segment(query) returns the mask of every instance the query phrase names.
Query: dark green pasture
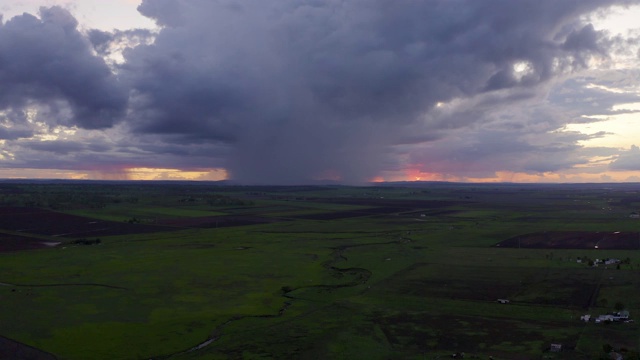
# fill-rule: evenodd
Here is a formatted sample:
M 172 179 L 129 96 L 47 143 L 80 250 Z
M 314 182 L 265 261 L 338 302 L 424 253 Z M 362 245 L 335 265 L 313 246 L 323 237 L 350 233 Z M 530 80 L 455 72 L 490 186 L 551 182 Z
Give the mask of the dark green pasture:
M 635 185 L 549 185 L 412 183 L 370 187 L 239 187 L 197 183 L 90 183 L 0 184 L 0 216 L 10 217 L 14 208 L 34 207 L 105 221 L 99 243 L 92 237 L 53 237 L 0 229 L 9 238 L 25 237 L 60 245 L 22 251 L 0 252 L 0 335 L 66 359 L 437 359 L 463 353 L 467 359 L 606 359 L 612 349 L 634 360 L 640 347 L 640 334 L 637 322 L 583 322 L 579 318 L 627 310 L 633 320 L 640 312 L 640 256 L 639 250 L 575 248 L 532 248 L 495 246 L 502 241 L 527 234 L 567 231 L 608 232 L 640 232 L 640 220 L 629 216 L 640 202 Z M 108 234 L 113 221 L 159 227 L 156 233 Z M 590 265 L 598 259 L 620 259 L 622 263 Z M 234 221 L 215 226 L 217 217 L 233 216 Z M 550 352 L 551 344 L 562 344 L 562 352 Z

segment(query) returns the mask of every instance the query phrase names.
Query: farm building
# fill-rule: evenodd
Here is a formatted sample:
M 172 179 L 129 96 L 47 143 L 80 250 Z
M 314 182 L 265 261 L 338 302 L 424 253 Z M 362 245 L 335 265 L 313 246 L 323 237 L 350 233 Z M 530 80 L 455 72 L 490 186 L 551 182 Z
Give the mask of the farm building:
M 618 312 L 617 312 L 613 314 L 616 321 L 621 321 L 628 320 L 629 318 L 629 311 L 625 310 L 622 311 Z
M 610 314 L 603 315 L 599 315 L 595 320 L 596 323 L 599 323 L 607 321 L 613 322 L 614 321 L 628 321 L 629 319 L 629 312 L 625 310 L 623 311 L 617 312 Z
M 595 319 L 595 323 L 599 323 L 609 321 L 611 322 L 615 320 L 614 319 L 613 315 L 606 314 L 608 315 L 600 315 Z
M 497 302 L 502 304 L 506 304 L 510 303 L 510 300 L 506 299 L 497 299 Z
M 618 259 L 612 258 L 610 259 L 595 259 L 593 262 L 593 266 L 595 267 L 599 265 L 600 264 L 609 265 L 616 264 L 620 264 L 622 260 Z
M 552 343 L 550 346 L 550 351 L 553 352 L 561 352 L 562 350 L 562 344 L 556 344 Z
M 622 354 L 616 352 L 612 352 L 609 354 L 609 358 L 613 360 L 623 360 L 624 358 Z

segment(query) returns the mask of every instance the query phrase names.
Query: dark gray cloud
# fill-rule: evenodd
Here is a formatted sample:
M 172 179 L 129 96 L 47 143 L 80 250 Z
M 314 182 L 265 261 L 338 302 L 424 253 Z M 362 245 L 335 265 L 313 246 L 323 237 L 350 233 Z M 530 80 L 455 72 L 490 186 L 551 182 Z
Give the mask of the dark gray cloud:
M 84 36 L 77 30 L 77 21 L 70 13 L 59 7 L 41 8 L 39 18 L 28 14 L 17 16 L 0 25 L 0 110 L 13 110 L 25 108 L 35 102 L 43 106 L 51 105 L 70 109 L 71 116 L 64 116 L 58 112 L 59 118 L 55 120 L 64 124 L 96 129 L 109 127 L 126 113 L 128 91 L 120 85 L 101 57 L 93 55 L 91 46 Z
M 92 152 L 101 153 L 110 150 L 110 146 L 95 142 L 88 143 L 86 142 L 71 141 L 65 140 L 60 140 L 56 141 L 26 141 L 21 143 L 22 146 L 40 152 L 48 152 L 57 155 L 65 155 L 91 151 Z
M 27 138 L 33 136 L 33 132 L 29 130 L 23 129 L 13 130 L 15 129 L 9 129 L 2 127 L 0 127 L 0 140 L 14 140 L 22 138 Z
M 614 170 L 633 171 L 640 171 L 640 148 L 637 146 L 632 146 L 629 150 L 625 151 L 620 154 L 616 158 L 610 165 L 610 169 Z
M 22 138 L 29 138 L 35 134 L 28 125 L 26 114 L 22 111 L 17 111 L 12 109 L 0 114 L 0 140 L 14 140 Z
M 110 32 L 94 29 L 89 30 L 87 35 L 88 39 L 97 53 L 101 56 L 106 57 L 125 51 L 142 43 L 152 42 L 154 35 L 150 30 L 146 29 L 114 30 Z
M 39 18 L 29 15 L 15 17 L 0 27 L 0 110 L 25 108 L 36 103 L 42 108 L 38 118 L 57 118 L 59 123 L 87 128 L 108 128 L 122 118 L 122 139 L 109 147 L 98 161 L 144 166 L 201 168 L 225 167 L 234 179 L 248 183 L 295 183 L 334 176 L 349 184 L 366 181 L 383 171 L 420 163 L 423 171 L 461 173 L 471 176 L 505 170 L 537 173 L 569 168 L 587 161 L 582 147 L 576 144 L 588 136 L 574 133 L 561 134 L 556 131 L 585 113 L 578 110 L 595 102 L 593 115 L 622 101 L 622 95 L 583 86 L 589 79 L 570 80 L 546 98 L 555 81 L 587 68 L 592 56 L 607 60 L 611 51 L 621 51 L 627 39 L 615 38 L 581 20 L 581 16 L 614 4 L 635 4 L 630 0 L 437 0 L 423 1 L 401 0 L 278 0 L 143 0 L 138 11 L 155 20 L 161 28 L 156 35 L 144 30 L 80 33 L 74 18 L 60 8 L 43 9 Z M 98 159 L 98 151 L 71 144 L 23 143 L 37 152 L 59 152 L 70 162 Z M 104 58 L 116 51 L 123 51 L 124 61 L 108 65 Z M 638 96 L 627 94 L 631 102 Z
M 216 142 L 226 144 L 232 149 L 226 166 L 237 180 L 252 182 L 299 182 L 328 173 L 340 174 L 344 181 L 358 182 L 373 177 L 389 159 L 391 146 L 413 137 L 434 138 L 433 134 L 416 135 L 408 132 L 418 122 L 433 120 L 432 131 L 442 128 L 461 128 L 481 118 L 458 113 L 447 116 L 429 116 L 437 103 L 502 91 L 493 95 L 495 103 L 514 103 L 518 95 L 525 99 L 543 91 L 539 86 L 554 77 L 582 67 L 591 55 L 606 55 L 610 42 L 604 33 L 577 21 L 578 17 L 605 5 L 625 2 L 579 1 L 381 1 L 264 1 L 145 0 L 138 9 L 164 26 L 152 45 L 137 47 L 126 53 L 126 62 L 120 70 L 134 89 L 132 124 L 135 132 L 172 135 L 169 141 Z M 526 67 L 521 75 L 515 67 L 518 63 Z
M 419 150 L 411 152 L 410 162 L 416 170 L 440 174 L 454 178 L 491 178 L 496 177 L 496 173 L 502 171 L 516 172 L 532 174 L 541 174 L 570 168 L 575 165 L 587 163 L 588 155 L 577 151 L 582 148 L 575 143 L 580 140 L 585 140 L 590 137 L 576 133 L 559 133 L 552 136 L 544 136 L 542 131 L 536 134 L 528 129 L 523 128 L 518 131 L 508 130 L 466 130 L 450 137 L 428 144 Z
M 596 31 L 591 23 L 589 24 L 578 30 L 572 30 L 567 36 L 565 41 L 563 44 L 563 49 L 569 51 L 583 52 L 582 51 L 601 53 L 606 56 L 608 49 L 602 47 L 603 39 L 606 39 L 606 31 Z
M 577 116 L 612 115 L 617 115 L 630 112 L 627 110 L 613 110 L 615 106 L 620 104 L 640 102 L 640 96 L 633 89 L 634 85 L 629 86 L 628 82 L 629 78 L 639 77 L 640 73 L 627 71 L 623 73 L 613 71 L 609 77 L 606 72 L 602 73 L 596 78 L 595 76 L 577 77 L 569 79 L 553 89 L 548 96 L 551 101 L 563 107 L 564 110 L 572 113 L 571 118 L 572 122 L 577 123 L 583 123 L 597 121 L 593 119 L 584 117 L 580 118 Z

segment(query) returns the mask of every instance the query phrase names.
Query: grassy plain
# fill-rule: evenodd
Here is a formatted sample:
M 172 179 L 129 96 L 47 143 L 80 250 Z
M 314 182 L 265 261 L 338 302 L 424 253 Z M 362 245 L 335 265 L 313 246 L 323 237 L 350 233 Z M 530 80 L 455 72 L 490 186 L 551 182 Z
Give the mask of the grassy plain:
M 584 323 L 578 318 L 586 313 L 595 316 L 623 307 L 634 316 L 640 312 L 640 241 L 626 249 L 499 247 L 497 243 L 526 234 L 578 231 L 610 233 L 639 231 L 640 220 L 628 217 L 640 207 L 640 185 L 541 185 L 401 184 L 373 187 L 238 187 L 207 184 L 71 183 L 0 183 L 0 216 L 13 217 L 11 209 L 38 207 L 81 217 L 101 230 L 100 242 L 93 245 L 78 244 L 79 239 L 93 239 L 88 232 L 73 234 L 76 217 L 69 217 L 69 231 L 58 237 L 30 234 L 28 225 L 19 235 L 62 244 L 37 250 L 0 252 L 0 335 L 54 354 L 60 359 L 288 359 L 432 359 L 464 352 L 467 358 L 522 359 L 605 359 L 604 345 L 635 359 L 640 345 L 640 333 L 637 323 Z M 156 231 L 107 234 L 118 221 L 157 227 Z M 606 258 L 624 259 L 623 264 L 592 267 L 585 261 Z M 563 344 L 563 352 L 549 352 L 551 343 Z M 0 245 L 3 237 L 17 232 L 0 229 Z M 510 299 L 510 304 L 498 304 L 497 298 Z M 269 221 L 242 223 L 243 218 Z

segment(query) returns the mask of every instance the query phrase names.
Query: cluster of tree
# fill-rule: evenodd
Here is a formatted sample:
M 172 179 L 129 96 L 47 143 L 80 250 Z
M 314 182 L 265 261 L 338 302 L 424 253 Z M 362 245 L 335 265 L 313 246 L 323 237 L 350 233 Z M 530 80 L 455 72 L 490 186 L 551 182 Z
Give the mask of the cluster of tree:
M 211 206 L 249 206 L 254 204 L 253 201 L 238 198 L 222 195 L 216 194 L 211 195 L 207 195 L 205 198 L 206 203 Z
M 588 266 L 593 266 L 596 264 L 595 260 L 585 256 L 581 257 L 577 257 L 578 260 L 581 260 L 581 262 L 590 265 Z M 629 265 L 631 264 L 631 260 L 628 256 L 627 258 L 620 260 L 620 262 L 616 264 L 616 268 L 620 270 L 620 264 L 624 264 Z M 609 258 L 606 258 L 602 259 L 598 259 L 600 263 L 604 263 L 610 260 Z
M 54 210 L 67 210 L 89 208 L 99 209 L 115 204 L 138 203 L 143 201 L 155 204 L 177 201 L 181 202 L 207 204 L 211 206 L 250 206 L 255 203 L 251 200 L 245 199 L 242 195 L 247 189 L 220 187 L 213 189 L 209 186 L 195 185 L 155 183 L 140 185 L 131 183 L 79 182 L 66 182 L 9 184 L 0 184 L 0 206 L 12 206 L 46 208 Z M 261 189 L 249 189 L 249 192 L 259 193 Z M 237 196 L 227 194 L 232 192 L 239 193 Z
M 73 241 L 72 243 L 74 244 L 83 245 L 96 245 L 101 244 L 101 239 L 99 238 L 92 240 L 84 238 L 80 239 L 78 239 Z
M 617 358 L 616 354 L 620 354 L 620 358 L 634 360 L 640 360 L 640 353 L 637 351 L 628 349 L 623 347 L 616 349 L 610 343 L 606 343 L 601 347 L 604 353 L 600 359 L 612 359 Z
M 122 189 L 96 184 L 73 185 L 65 184 L 23 184 L 3 192 L 0 187 L 0 206 L 14 206 L 25 207 L 46 208 L 54 210 L 66 210 L 82 208 L 90 208 L 97 209 L 106 207 L 109 204 L 126 202 L 129 203 L 138 203 L 138 197 L 126 193 L 122 193 Z
M 625 309 L 625 306 L 623 302 L 617 301 L 614 305 L 614 309 L 619 312 Z M 606 298 L 603 298 L 597 301 L 598 305 L 602 307 L 607 307 L 609 302 L 608 301 Z
M 253 201 L 243 199 L 224 195 L 216 194 L 202 194 L 196 197 L 191 195 L 182 197 L 178 199 L 178 202 L 187 203 L 200 202 L 204 202 L 208 205 L 213 206 L 242 206 L 253 205 Z

